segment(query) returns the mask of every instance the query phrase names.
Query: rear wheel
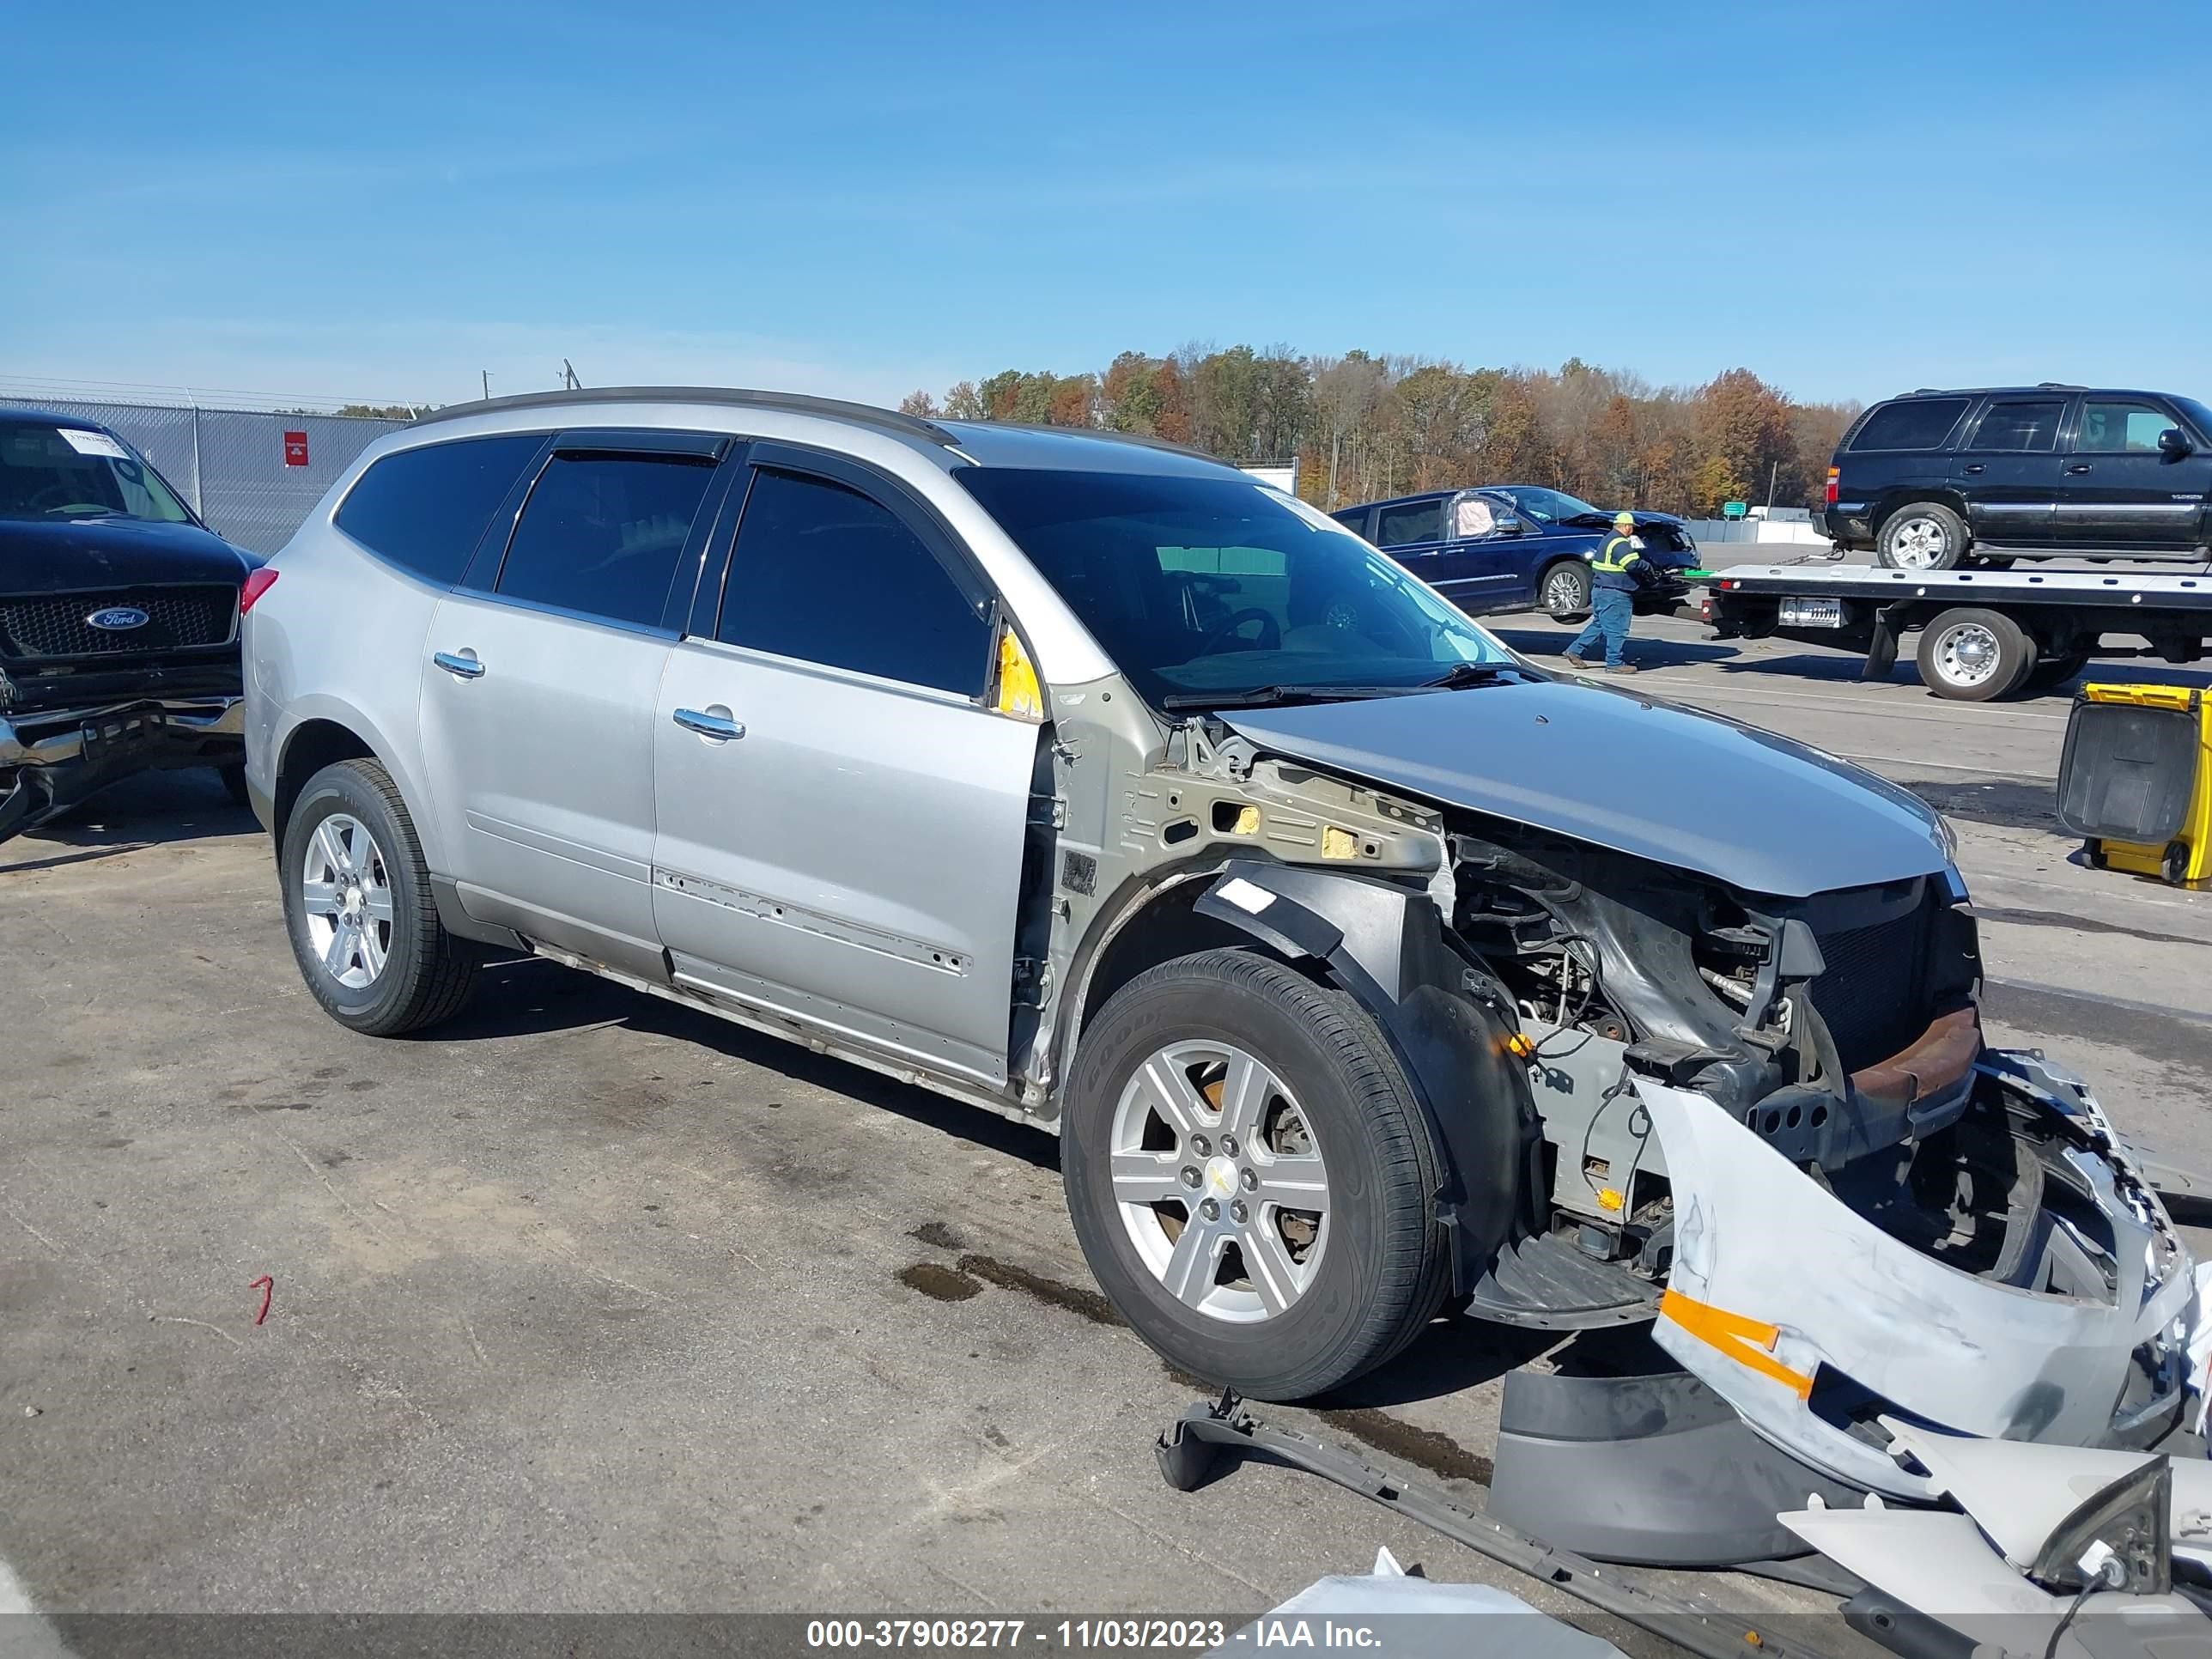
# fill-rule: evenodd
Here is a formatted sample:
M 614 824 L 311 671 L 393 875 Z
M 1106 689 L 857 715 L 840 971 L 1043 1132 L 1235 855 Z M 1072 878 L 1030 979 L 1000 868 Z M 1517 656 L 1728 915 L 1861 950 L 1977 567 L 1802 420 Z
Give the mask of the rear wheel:
M 1539 597 L 1544 609 L 1554 621 L 1570 623 L 1585 620 L 1590 609 L 1591 580 L 1588 566 L 1580 561 L 1566 560 L 1555 562 L 1544 571 L 1539 581 Z
M 1923 681 L 1934 694 L 1952 700 L 1982 702 L 2004 697 L 2016 689 L 2035 665 L 2037 653 L 2033 641 L 2015 622 L 2001 613 L 1978 608 L 1961 608 L 1943 611 L 1922 629 L 1917 650 L 1917 662 Z
M 336 1021 L 365 1035 L 395 1036 L 447 1019 L 466 1001 L 478 958 L 475 946 L 445 932 L 435 910 L 426 861 L 403 799 L 383 768 L 373 760 L 354 759 L 324 768 L 304 786 L 286 824 L 280 870 L 288 929 L 298 965 L 311 993 Z
M 2031 668 L 2020 688 L 2025 694 L 2035 694 L 2058 689 L 2072 683 L 2087 667 L 2091 653 L 2087 647 L 2077 647 L 2058 656 L 2040 660 Z
M 1877 543 L 1878 561 L 1887 568 L 1905 570 L 1939 570 L 1954 568 L 1965 556 L 1968 541 L 1964 523 L 1952 510 L 1937 503 L 1915 502 L 1899 508 L 1883 523 Z
M 1097 1279 L 1137 1332 L 1179 1368 L 1262 1399 L 1305 1398 L 1339 1387 L 1398 1352 L 1437 1313 L 1444 1293 L 1447 1252 L 1434 1208 L 1438 1158 L 1409 1086 L 1380 1030 L 1352 998 L 1250 951 L 1223 949 L 1166 962 L 1131 981 L 1085 1028 L 1062 1131 L 1063 1175 L 1074 1227 Z

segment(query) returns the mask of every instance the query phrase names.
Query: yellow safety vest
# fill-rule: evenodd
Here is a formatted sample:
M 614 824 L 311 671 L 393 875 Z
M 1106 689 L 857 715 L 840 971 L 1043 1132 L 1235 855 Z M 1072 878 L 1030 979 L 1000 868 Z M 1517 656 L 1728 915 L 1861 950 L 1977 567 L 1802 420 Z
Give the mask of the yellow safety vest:
M 1597 552 L 1589 556 L 1595 570 L 1609 573 L 1621 573 L 1642 556 L 1633 545 L 1631 538 L 1616 535 L 1608 538 Z M 1613 556 L 1615 548 L 1626 549 L 1625 556 L 1616 559 Z

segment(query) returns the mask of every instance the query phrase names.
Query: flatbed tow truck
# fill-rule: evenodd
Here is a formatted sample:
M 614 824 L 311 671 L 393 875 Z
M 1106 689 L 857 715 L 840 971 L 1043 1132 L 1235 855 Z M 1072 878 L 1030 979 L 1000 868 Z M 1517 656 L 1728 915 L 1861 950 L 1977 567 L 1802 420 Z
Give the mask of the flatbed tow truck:
M 1721 638 L 1778 638 L 1864 653 L 1863 678 L 1884 679 L 1895 664 L 1902 635 L 1917 630 L 1918 672 L 1931 692 L 1947 699 L 1982 702 L 2057 689 L 2075 678 L 2092 657 L 2155 657 L 2177 665 L 2199 662 L 2212 635 L 2212 568 L 2182 573 L 2052 569 L 1893 570 L 1863 565 L 1741 566 L 1711 574 L 1705 614 Z

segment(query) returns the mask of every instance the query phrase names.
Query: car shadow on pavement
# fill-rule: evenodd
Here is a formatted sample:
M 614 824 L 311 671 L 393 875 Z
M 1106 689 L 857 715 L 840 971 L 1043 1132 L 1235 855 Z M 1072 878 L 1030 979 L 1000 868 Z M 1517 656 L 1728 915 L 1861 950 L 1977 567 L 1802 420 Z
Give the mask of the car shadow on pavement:
M 215 836 L 258 833 L 259 828 L 249 809 L 232 800 L 212 769 L 194 769 L 143 774 L 118 781 L 65 813 L 16 839 L 0 843 L 0 876 L 94 861 L 152 846 Z
M 540 958 L 507 957 L 494 960 L 482 971 L 468 1006 L 425 1041 L 467 1042 L 611 1024 L 698 1045 L 729 1058 L 945 1131 L 990 1150 L 1018 1157 L 1041 1169 L 1058 1169 L 1056 1142 L 1048 1133 L 775 1036 L 757 1033 L 702 1009 L 697 1010 Z
M 1494 1381 L 1560 1344 L 1565 1339 L 1558 1333 L 1519 1328 L 1454 1315 L 1433 1322 L 1405 1351 L 1382 1366 L 1340 1389 L 1316 1404 L 1328 1409 L 1386 1407 L 1443 1397 Z

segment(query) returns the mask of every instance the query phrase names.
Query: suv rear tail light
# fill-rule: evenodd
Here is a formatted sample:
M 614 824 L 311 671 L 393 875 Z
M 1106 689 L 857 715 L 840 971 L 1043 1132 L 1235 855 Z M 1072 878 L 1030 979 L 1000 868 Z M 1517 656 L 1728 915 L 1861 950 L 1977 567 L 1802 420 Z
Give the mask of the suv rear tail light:
M 241 585 L 239 594 L 239 614 L 242 617 L 248 612 L 261 596 L 277 580 L 279 572 L 262 567 L 249 573 Z
M 1839 468 L 1832 465 L 1827 471 L 1825 494 L 1825 502 L 1831 505 L 1838 502 L 1839 491 Z

